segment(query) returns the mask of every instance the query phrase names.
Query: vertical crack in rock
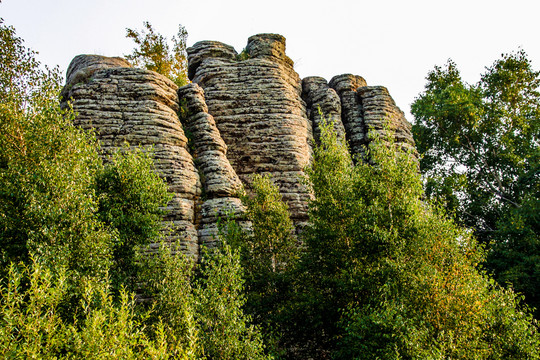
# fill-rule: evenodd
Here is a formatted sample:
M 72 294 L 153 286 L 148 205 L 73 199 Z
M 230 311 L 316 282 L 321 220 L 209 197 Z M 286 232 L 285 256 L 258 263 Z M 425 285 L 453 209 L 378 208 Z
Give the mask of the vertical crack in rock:
M 351 153 L 354 155 L 363 155 L 365 151 L 364 147 L 367 143 L 367 131 L 364 122 L 361 104 L 360 100 L 357 95 L 356 90 L 362 86 L 366 86 L 366 81 L 360 76 L 349 74 L 341 74 L 333 77 L 329 82 L 329 86 L 334 89 L 339 96 L 341 101 L 342 116 L 342 120 L 345 130 Z
M 62 94 L 64 106 L 70 101 L 76 113 L 75 124 L 86 129 L 94 129 L 105 156 L 121 148 L 126 141 L 132 146 L 153 147 L 156 167 L 160 176 L 166 180 L 173 198 L 167 207 L 168 213 L 164 221 L 166 225 L 166 241 L 176 244 L 185 254 L 198 256 L 198 236 L 194 224 L 194 201 L 200 195 L 201 189 L 200 179 L 192 158 L 187 149 L 187 140 L 177 115 L 178 106 L 177 87 L 172 81 L 154 72 L 132 68 L 125 60 L 94 55 L 81 55 L 74 58 L 67 73 L 67 82 Z
M 299 179 L 304 175 L 303 170 L 310 160 L 312 132 L 311 123 L 307 118 L 305 104 L 301 97 L 302 90 L 299 76 L 292 67 L 292 62 L 285 54 L 285 38 L 275 34 L 262 34 L 250 37 L 246 49 L 248 59 L 239 61 L 235 51 L 230 46 L 216 42 L 200 42 L 188 49 L 188 59 L 192 81 L 203 87 L 207 106 L 228 148 L 227 157 L 241 180 L 246 183 L 250 183 L 252 175 L 258 173 L 267 173 L 271 175 L 289 207 L 293 221 L 298 225 L 307 220 L 307 201 L 310 195 Z
M 182 87 L 178 91 L 180 102 L 187 107 L 186 126 L 192 137 L 193 147 L 193 153 L 196 165 L 202 174 L 201 177 L 203 189 L 200 224 L 197 224 L 200 244 L 212 246 L 218 238 L 219 233 L 218 222 L 229 217 L 242 220 L 245 209 L 237 195 L 242 186 L 241 182 L 226 156 L 227 146 L 223 140 L 212 115 L 208 114 L 208 108 L 205 102 L 203 89 L 196 84 L 192 83 Z
M 340 99 L 335 90 L 330 88 L 326 80 L 321 77 L 307 77 L 302 80 L 302 84 L 303 92 L 302 96 L 306 103 L 307 107 L 307 116 L 312 122 L 313 134 L 316 141 L 320 142 L 320 126 L 324 118 L 327 122 L 332 122 L 335 131 L 339 139 L 345 139 L 345 129 L 342 122 L 341 105 Z

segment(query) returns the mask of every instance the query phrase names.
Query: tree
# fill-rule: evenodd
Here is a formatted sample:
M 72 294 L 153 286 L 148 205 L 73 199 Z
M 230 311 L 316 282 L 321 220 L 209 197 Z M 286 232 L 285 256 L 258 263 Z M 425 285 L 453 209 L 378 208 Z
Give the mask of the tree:
M 532 65 L 524 51 L 504 55 L 489 68 L 476 85 L 465 84 L 462 80 L 456 65 L 450 60 L 445 68 L 437 67 L 428 74 L 425 91 L 416 100 L 411 108 L 416 120 L 413 131 L 418 149 L 422 157 L 420 163 L 426 182 L 426 193 L 429 198 L 442 200 L 460 224 L 470 227 L 481 242 L 490 245 L 487 266 L 494 272 L 501 285 L 511 281 L 516 290 L 524 293 L 528 304 L 540 309 L 540 268 L 536 265 L 540 259 L 539 218 L 538 214 L 540 189 L 540 153 L 539 149 L 540 121 L 540 72 L 532 70 Z
M 156 173 L 151 150 L 131 149 L 127 146 L 120 151 L 114 154 L 111 158 L 97 173 L 94 185 L 98 203 L 97 215 L 99 220 L 107 226 L 115 235 L 112 245 L 112 265 L 110 271 L 114 288 L 118 291 L 122 286 L 135 292 L 142 263 L 136 255 L 152 242 L 156 242 L 161 237 L 162 219 L 165 214 L 164 209 L 171 197 L 167 192 L 167 185 Z
M 127 28 L 127 32 L 126 37 L 132 39 L 137 46 L 132 53 L 125 57 L 136 65 L 161 74 L 173 80 L 179 87 L 188 83 L 187 68 L 186 44 L 188 33 L 184 27 L 180 24 L 177 36 L 172 36 L 172 41 L 173 45 L 171 50 L 166 38 L 160 34 L 155 32 L 150 23 L 147 21 L 143 23 L 145 28 L 140 32 Z
M 250 317 L 244 314 L 243 308 L 246 302 L 244 288 L 243 271 L 241 267 L 239 254 L 231 249 L 227 243 L 223 243 L 216 249 L 206 251 L 199 269 L 199 275 L 194 284 L 194 295 L 197 300 L 196 312 L 205 354 L 212 359 L 264 359 L 271 358 L 264 353 L 264 347 L 259 329 L 250 323 Z
M 110 179 L 108 174 L 120 169 L 129 175 L 138 172 L 137 179 L 147 179 L 151 167 L 129 167 L 140 162 L 140 154 L 133 154 L 128 163 L 117 161 L 103 168 L 97 142 L 93 135 L 75 127 L 72 122 L 74 115 L 71 109 L 61 109 L 59 102 L 61 79 L 58 70 L 41 70 L 34 52 L 25 48 L 12 27 L 4 26 L 0 19 L 0 91 L 2 95 L 0 106 L 0 231 L 1 253 L 0 276 L 0 354 L 7 358 L 130 358 L 167 357 L 166 344 L 162 336 L 164 324 L 158 323 L 145 327 L 142 321 L 148 314 L 136 312 L 133 295 L 121 289 L 111 287 L 108 274 L 111 267 L 118 265 L 113 246 L 133 224 L 119 222 L 119 216 L 111 213 L 103 220 L 98 216 L 99 200 L 96 194 L 96 179 L 100 176 Z M 155 182 L 145 181 L 141 189 L 130 189 L 126 199 L 118 199 L 115 186 L 106 193 L 111 200 L 100 210 L 116 209 L 118 204 L 148 193 Z M 158 198 L 166 196 L 161 185 L 156 192 Z M 151 206 L 131 212 L 144 212 L 156 203 L 150 200 Z
M 0 26 L 2 101 L 0 105 L 0 235 L 2 262 L 0 266 L 0 354 L 6 358 L 106 358 L 117 359 L 160 358 L 201 359 L 207 355 L 214 359 L 265 358 L 260 334 L 241 310 L 245 302 L 239 258 L 226 247 L 204 259 L 199 273 L 195 275 L 193 261 L 180 254 L 173 256 L 164 250 L 153 255 L 143 254 L 139 250 L 149 243 L 160 241 L 161 209 L 169 199 L 166 184 L 155 174 L 151 154 L 139 150 L 116 153 L 104 166 L 95 136 L 74 126 L 72 122 L 74 115 L 71 109 L 61 110 L 59 103 L 60 77 L 57 70 L 41 71 L 32 51 L 26 49 L 11 27 Z M 148 295 L 143 302 L 135 302 L 135 288 L 141 296 Z
M 128 283 L 128 272 L 133 278 L 133 256 L 136 246 L 143 246 L 159 238 L 162 210 L 168 200 L 167 187 L 155 173 L 150 155 L 140 151 L 117 153 L 106 166 L 102 163 L 99 146 L 94 136 L 73 125 L 74 114 L 71 109 L 61 110 L 58 96 L 61 85 L 61 77 L 57 69 L 41 71 L 33 51 L 25 48 L 21 39 L 16 36 L 13 28 L 1 26 L 2 67 L 1 77 L 3 98 L 0 109 L 0 240 L 2 247 L 2 267 L 12 262 L 28 262 L 31 255 L 48 263 L 51 269 L 65 267 L 74 273 L 68 278 L 75 282 L 78 277 L 106 278 L 105 274 L 113 268 L 117 291 Z
M 287 337 L 285 321 L 288 317 L 289 302 L 294 292 L 293 281 L 292 277 L 300 252 L 297 238 L 294 234 L 294 227 L 290 218 L 287 205 L 283 202 L 279 189 L 268 176 L 254 175 L 249 191 L 241 194 L 242 203 L 246 206 L 246 219 L 250 221 L 252 225 L 251 231 L 245 231 L 234 222 L 228 221 L 225 236 L 232 247 L 238 250 L 241 256 L 241 264 L 244 270 L 245 290 L 247 300 L 244 306 L 246 313 L 252 316 L 254 323 L 260 326 L 266 345 L 270 347 L 269 351 L 276 354 L 282 351 L 282 347 Z
M 310 206 L 310 225 L 304 231 L 305 252 L 300 261 L 298 316 L 298 348 L 305 347 L 305 356 L 317 357 L 332 356 L 339 359 L 427 359 L 459 358 L 468 359 L 538 358 L 540 341 L 537 327 L 529 314 L 519 307 L 516 295 L 510 290 L 503 290 L 478 268 L 484 254 L 469 232 L 458 227 L 439 210 L 423 201 L 422 185 L 414 155 L 398 151 L 391 137 L 370 142 L 370 164 L 362 162 L 354 164 L 345 145 L 339 142 L 328 125 L 322 132 L 322 145 L 314 150 L 314 162 L 307 171 L 314 196 Z
M 0 26 L 1 65 L 0 86 L 3 98 L 0 107 L 0 239 L 2 251 L 2 264 L 4 268 L 11 262 L 28 262 L 32 254 L 52 267 L 65 267 L 74 272 L 74 278 L 85 276 L 103 277 L 111 262 L 110 246 L 113 236 L 94 215 L 97 204 L 92 188 L 100 163 L 97 144 L 93 137 L 72 125 L 73 111 L 60 109 L 58 98 L 61 78 L 57 69 L 41 71 L 33 52 L 25 48 L 12 27 Z

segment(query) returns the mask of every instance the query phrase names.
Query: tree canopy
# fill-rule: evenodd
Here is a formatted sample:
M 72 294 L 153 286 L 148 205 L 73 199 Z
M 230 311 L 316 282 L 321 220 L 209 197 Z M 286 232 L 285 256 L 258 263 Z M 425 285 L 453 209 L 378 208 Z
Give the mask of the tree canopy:
M 178 31 L 177 35 L 172 37 L 172 49 L 167 39 L 162 35 L 156 32 L 149 22 L 145 20 L 144 27 L 140 32 L 129 28 L 126 29 L 126 37 L 133 40 L 137 46 L 134 48 L 132 53 L 126 56 L 127 59 L 133 62 L 135 66 L 143 67 L 161 74 L 173 80 L 178 86 L 182 86 L 188 83 L 186 44 L 188 34 L 184 26 L 180 25 Z
M 172 256 L 170 247 L 165 247 L 151 256 L 145 255 L 146 245 L 161 242 L 162 210 L 169 199 L 166 185 L 155 171 L 151 153 L 127 147 L 104 162 L 99 146 L 94 136 L 73 125 L 73 109 L 61 109 L 59 102 L 61 79 L 58 70 L 42 70 L 34 52 L 26 48 L 12 27 L 4 26 L 0 20 L 0 244 L 0 355 L 4 358 L 170 359 L 262 359 L 266 357 L 258 328 L 251 325 L 249 316 L 245 316 L 242 273 L 238 256 L 225 245 L 206 256 L 204 264 L 195 272 L 193 260 L 179 254 Z
M 413 127 L 416 144 L 421 155 L 420 166 L 426 182 L 427 197 L 444 202 L 460 224 L 470 227 L 481 242 L 487 245 L 489 250 L 487 264 L 502 284 L 509 282 L 519 291 L 525 293 L 528 304 L 540 308 L 540 268 L 536 265 L 540 261 L 539 216 L 540 200 L 540 91 L 540 72 L 534 70 L 524 51 L 504 55 L 488 67 L 477 84 L 470 85 L 463 82 L 456 64 L 450 61 L 443 67 L 437 67 L 428 74 L 425 90 L 411 106 L 416 122 Z

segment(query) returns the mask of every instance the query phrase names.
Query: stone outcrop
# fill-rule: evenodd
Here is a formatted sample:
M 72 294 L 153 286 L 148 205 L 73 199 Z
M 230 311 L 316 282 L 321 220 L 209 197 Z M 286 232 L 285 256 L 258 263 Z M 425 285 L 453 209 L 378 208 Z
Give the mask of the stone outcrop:
M 185 124 L 192 137 L 192 153 L 200 173 L 203 190 L 200 215 L 196 221 L 200 244 L 213 244 L 217 239 L 219 234 L 218 222 L 231 216 L 241 220 L 244 209 L 237 195 L 243 186 L 227 157 L 227 146 L 223 140 L 212 115 L 208 114 L 208 108 L 205 102 L 204 93 L 201 87 L 193 83 L 180 88 L 178 92 L 180 98 L 184 100 L 183 104 L 187 113 Z
M 407 121 L 403 112 L 396 105 L 386 88 L 381 86 L 365 86 L 358 88 L 356 92 L 360 100 L 362 116 L 365 129 L 382 135 L 388 129 L 394 133 L 396 143 L 400 145 L 404 150 L 410 150 L 414 151 L 414 140 L 411 131 L 411 124 Z
M 285 40 L 282 36 L 273 34 L 250 36 L 246 50 L 248 58 L 240 62 L 227 45 L 216 42 L 201 42 L 188 49 L 188 62 L 197 66 L 190 65 L 191 80 L 204 89 L 208 111 L 214 118 L 220 133 L 228 148 L 227 156 L 235 171 L 243 182 L 249 183 L 254 173 L 268 173 L 279 187 L 284 199 L 288 204 L 294 221 L 299 224 L 307 219 L 307 202 L 310 196 L 300 180 L 310 159 L 312 133 L 311 122 L 307 119 L 300 78 L 293 69 L 292 62 L 285 54 Z
M 76 56 L 68 69 L 67 82 L 62 94 L 65 101 L 70 100 L 77 115 L 76 124 L 85 128 L 94 128 L 106 155 L 128 142 L 132 146 L 153 146 L 158 171 L 167 182 L 174 197 L 169 206 L 169 214 L 165 220 L 172 228 L 167 240 L 178 244 L 186 253 L 197 255 L 199 244 L 211 244 L 217 240 L 219 220 L 231 215 L 241 221 L 244 209 L 237 195 L 243 184 L 250 184 L 253 174 L 270 174 L 288 205 L 293 220 L 299 229 L 307 220 L 307 205 L 311 196 L 303 184 L 304 169 L 311 161 L 312 145 L 320 138 L 320 126 L 323 119 L 331 120 L 338 135 L 347 141 L 353 154 L 362 155 L 369 144 L 368 131 L 382 132 L 389 128 L 394 131 L 397 142 L 405 149 L 414 147 L 409 124 L 384 87 L 368 85 L 362 77 L 349 74 L 336 76 L 329 81 L 319 77 L 300 78 L 293 68 L 293 62 L 285 55 L 285 38 L 275 34 L 261 34 L 250 37 L 244 51 L 240 54 L 231 46 L 215 41 L 198 42 L 188 49 L 188 73 L 192 83 L 178 89 L 173 82 L 154 72 L 133 68 L 123 59 L 89 55 Z M 182 120 L 177 114 L 181 108 Z
M 195 202 L 201 191 L 200 179 L 192 157 L 187 148 L 187 140 L 177 114 L 179 108 L 176 84 L 163 76 L 153 72 L 129 67 L 126 61 L 91 55 L 80 55 L 74 59 L 68 70 L 66 87 L 63 92 L 63 99 L 70 100 L 77 115 L 75 124 L 87 129 L 94 129 L 106 155 L 119 149 L 127 142 L 131 146 L 153 147 L 157 170 L 167 182 L 173 197 L 168 206 L 168 214 L 165 219 L 168 236 L 167 240 L 180 246 L 181 251 L 196 256 L 198 252 L 198 236 L 195 224 Z
M 367 85 L 365 80 L 360 76 L 349 74 L 335 76 L 329 81 L 329 86 L 336 91 L 340 98 L 342 109 L 342 119 L 350 149 L 353 154 L 364 154 L 364 146 L 367 144 L 367 136 L 368 130 L 365 125 L 363 115 L 360 99 L 358 97 L 356 91 L 359 87 L 363 87 Z
M 332 123 L 337 135 L 339 139 L 345 139 L 345 129 L 342 120 L 341 101 L 335 90 L 330 88 L 326 80 L 321 77 L 309 77 L 302 80 L 303 93 L 303 97 L 306 102 L 307 108 L 307 115 L 312 123 L 314 139 L 318 142 L 320 138 L 320 126 L 323 120 Z

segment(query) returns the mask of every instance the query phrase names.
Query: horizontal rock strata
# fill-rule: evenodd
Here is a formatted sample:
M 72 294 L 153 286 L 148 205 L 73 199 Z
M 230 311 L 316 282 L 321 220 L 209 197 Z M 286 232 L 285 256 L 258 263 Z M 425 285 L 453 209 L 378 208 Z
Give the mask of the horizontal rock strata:
M 342 120 L 346 133 L 346 137 L 350 147 L 350 151 L 354 154 L 363 154 L 365 150 L 364 146 L 367 144 L 367 130 L 364 121 L 360 99 L 358 98 L 356 90 L 360 87 L 366 86 L 366 81 L 360 76 L 349 74 L 335 76 L 329 81 L 329 86 L 336 91 L 340 98 L 342 110 Z
M 307 108 L 307 115 L 312 122 L 312 126 L 315 140 L 318 142 L 320 138 L 320 126 L 324 120 L 332 124 L 338 138 L 345 139 L 345 129 L 342 121 L 341 106 L 341 101 L 335 90 L 330 88 L 326 80 L 321 77 L 310 77 L 302 79 L 303 97 L 306 102 Z
M 386 131 L 392 131 L 394 135 L 396 143 L 404 150 L 414 152 L 414 140 L 411 131 L 411 124 L 407 121 L 403 112 L 396 105 L 386 88 L 382 86 L 365 86 L 357 88 L 357 94 L 361 104 L 362 117 L 366 130 L 376 133 L 383 137 Z
M 213 118 L 208 112 L 202 88 L 193 83 L 180 88 L 178 92 L 180 101 L 186 108 L 187 115 L 184 122 L 192 138 L 192 153 L 201 175 L 203 190 L 201 210 L 198 228 L 199 240 L 201 244 L 212 246 L 217 240 L 219 233 L 218 225 L 219 221 L 224 221 L 228 218 L 241 219 L 245 210 L 237 196 L 242 187 L 242 184 L 226 156 L 227 146 L 224 142 Z
M 350 74 L 337 75 L 328 82 L 320 77 L 308 77 L 301 81 L 285 51 L 285 38 L 275 34 L 260 34 L 249 38 L 247 46 L 240 54 L 231 46 L 215 41 L 200 41 L 188 49 L 188 73 L 193 82 L 179 89 L 172 81 L 154 72 L 132 68 L 126 60 L 95 55 L 81 55 L 74 58 L 68 69 L 66 85 L 62 92 L 65 107 L 69 98 L 77 115 L 75 123 L 83 128 L 94 129 L 105 153 L 109 154 L 129 142 L 131 146 L 153 146 L 158 171 L 167 182 L 174 197 L 168 207 L 169 213 L 164 221 L 173 229 L 167 239 L 180 246 L 186 254 L 197 255 L 200 244 L 213 245 L 218 238 L 218 222 L 231 216 L 248 228 L 248 223 L 242 220 L 245 210 L 237 195 L 243 183 L 249 185 L 254 174 L 269 174 L 278 186 L 298 230 L 307 222 L 307 204 L 311 196 L 303 184 L 304 170 L 311 160 L 313 140 L 318 141 L 323 118 L 332 122 L 338 136 L 346 140 L 353 155 L 363 156 L 370 141 L 369 132 L 381 133 L 392 130 L 399 146 L 406 150 L 415 149 L 410 125 L 385 88 L 380 86 L 369 86 L 362 77 Z M 176 115 L 180 108 L 183 122 Z
M 177 87 L 172 81 L 154 72 L 127 67 L 127 63 L 121 59 L 82 55 L 75 58 L 70 66 L 67 76 L 68 81 L 63 93 L 64 101 L 70 101 L 77 114 L 75 124 L 87 129 L 94 129 L 105 154 L 109 154 L 128 143 L 132 146 L 153 147 L 157 171 L 167 182 L 173 197 L 167 208 L 168 214 L 165 220 L 168 235 L 167 240 L 179 247 L 183 252 L 195 256 L 198 252 L 198 235 L 194 224 L 195 214 L 195 199 L 200 195 L 201 187 L 199 176 L 187 147 L 187 139 L 177 115 L 178 106 Z
M 305 104 L 301 97 L 301 84 L 298 74 L 292 69 L 292 62 L 285 54 L 285 40 L 282 36 L 273 34 L 263 34 L 250 37 L 246 49 L 247 59 L 239 61 L 233 53 L 221 50 L 229 48 L 225 45 L 213 42 L 198 43 L 188 49 L 188 62 L 198 64 L 192 71 L 192 81 L 203 87 L 209 112 L 214 118 L 223 139 L 228 147 L 227 157 L 241 180 L 249 184 L 253 173 L 268 173 L 279 187 L 284 199 L 288 203 L 293 220 L 298 223 L 307 220 L 307 202 L 309 195 L 300 182 L 305 166 L 309 163 L 311 151 L 309 143 L 312 137 L 311 124 L 306 115 Z

